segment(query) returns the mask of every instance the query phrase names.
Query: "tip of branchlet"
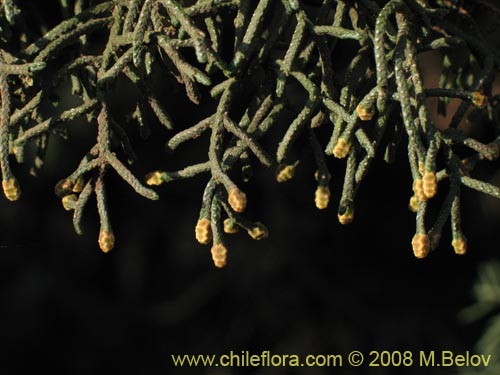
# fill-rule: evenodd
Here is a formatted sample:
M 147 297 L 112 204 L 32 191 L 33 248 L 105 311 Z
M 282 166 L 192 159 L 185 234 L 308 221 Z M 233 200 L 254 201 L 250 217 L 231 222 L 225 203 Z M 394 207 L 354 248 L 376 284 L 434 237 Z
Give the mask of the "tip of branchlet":
M 472 92 L 471 99 L 472 104 L 477 107 L 482 108 L 487 105 L 488 100 L 487 96 L 479 92 Z
M 2 181 L 2 185 L 4 194 L 7 199 L 11 201 L 14 201 L 18 200 L 21 194 L 21 190 L 18 182 L 16 178 L 12 177 L 12 178 L 5 180 Z
M 337 158 L 344 158 L 348 155 L 350 150 L 351 144 L 342 138 L 339 138 L 333 150 L 333 155 Z
M 238 188 L 234 188 L 229 192 L 228 201 L 228 202 L 233 210 L 236 212 L 240 213 L 244 211 L 246 207 L 247 201 L 246 194 L 239 189 Z
M 203 219 L 199 219 L 196 225 L 195 230 L 195 236 L 197 241 L 201 244 L 207 244 L 211 241 L 212 237 L 211 222 L 206 218 L 201 218 Z
M 20 77 L 21 81 L 24 85 L 24 86 L 28 87 L 32 87 L 34 83 L 34 81 L 32 77 L 27 75 L 21 75 Z
M 61 179 L 56 185 L 54 189 L 55 194 L 61 198 L 71 193 L 73 188 L 75 184 L 74 182 L 68 179 Z
M 227 259 L 227 250 L 223 244 L 213 244 L 212 248 L 211 249 L 211 253 L 214 264 L 217 268 L 222 268 L 226 265 Z
M 424 192 L 423 182 L 422 179 L 415 179 L 413 183 L 413 190 L 414 194 L 418 201 L 419 202 L 424 202 L 428 199 L 425 193 Z
M 429 253 L 430 251 L 430 240 L 428 235 L 424 233 L 416 233 L 412 240 L 411 245 L 412 243 L 413 252 L 416 258 L 421 259 L 425 258 Z
M 413 212 L 416 213 L 418 210 L 418 203 L 419 205 L 418 199 L 414 194 L 410 199 L 408 205 L 408 209 Z
M 331 177 L 330 173 L 326 172 L 322 173 L 318 170 L 316 170 L 314 174 L 314 177 L 317 182 L 324 181 L 329 181 Z
M 269 232 L 266 226 L 260 222 L 256 222 L 254 227 L 249 230 L 248 231 L 249 236 L 250 235 L 252 239 L 256 240 L 260 240 L 269 236 Z
M 294 164 L 290 164 L 292 165 L 282 165 L 277 168 L 276 175 L 276 179 L 278 183 L 282 183 L 290 180 L 294 177 L 296 165 Z
M 45 67 L 48 65 L 44 62 L 34 62 L 29 64 L 29 70 L 32 72 L 36 72 L 45 69 Z
M 452 241 L 452 245 L 456 254 L 459 255 L 464 255 L 467 251 L 467 241 L 466 237 L 462 234 L 461 233 L 455 236 L 454 236 Z
M 239 230 L 239 228 L 235 221 L 236 220 L 230 219 L 232 218 L 228 218 L 224 220 L 223 225 L 223 231 L 228 234 L 234 234 L 238 232 Z
M 146 182 L 146 184 L 150 186 L 157 186 L 163 184 L 165 181 L 164 177 L 164 173 L 161 171 L 154 171 L 149 173 L 145 176 Z
M 372 120 L 375 114 L 375 110 L 373 106 L 369 107 L 371 108 L 365 108 L 361 103 L 356 107 L 356 111 L 357 113 L 359 118 L 363 121 L 367 121 Z
M 61 200 L 63 206 L 66 211 L 69 211 L 74 209 L 78 198 L 75 194 L 71 194 L 63 197 Z
M 19 164 L 23 163 L 25 151 L 24 147 L 21 146 L 21 147 L 14 145 L 12 147 L 12 152 L 16 159 Z
M 99 234 L 99 237 L 98 242 L 101 250 L 105 253 L 107 253 L 113 249 L 115 241 L 115 237 L 113 231 L 109 230 L 101 230 Z
M 340 224 L 345 225 L 352 223 L 352 222 L 354 219 L 354 210 L 352 209 L 348 209 L 342 214 L 339 213 L 338 216 L 338 220 Z
M 72 192 L 76 193 L 80 193 L 83 189 L 85 185 L 85 182 L 82 176 L 78 177 L 72 188 Z
M 429 199 L 435 196 L 437 192 L 437 178 L 435 173 L 433 172 L 427 172 L 423 175 L 422 182 L 422 186 L 423 192 L 426 198 Z
M 315 204 L 318 209 L 323 210 L 321 209 L 326 209 L 329 203 L 330 195 L 330 191 L 328 187 L 326 186 L 318 186 L 315 193 Z
M 494 143 L 491 143 L 487 145 L 491 152 L 491 160 L 497 160 L 500 154 L 500 147 L 498 144 Z

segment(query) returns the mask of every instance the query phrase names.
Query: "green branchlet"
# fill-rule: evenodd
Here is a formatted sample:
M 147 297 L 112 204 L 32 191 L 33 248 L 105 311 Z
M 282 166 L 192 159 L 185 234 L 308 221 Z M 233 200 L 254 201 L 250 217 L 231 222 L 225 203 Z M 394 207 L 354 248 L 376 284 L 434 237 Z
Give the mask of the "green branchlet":
M 278 168 L 277 181 L 289 181 L 300 161 L 294 156 L 300 147 L 310 150 L 316 165 L 315 206 L 325 210 L 330 202 L 329 156 L 347 160 L 338 211 L 339 222 L 346 224 L 353 220 L 356 196 L 374 158 L 383 153 L 385 161 L 392 162 L 400 145 L 404 142 L 413 181 L 412 210 L 416 210 L 416 233 L 412 241 L 414 253 L 420 259 L 437 247 L 445 223 L 450 218 L 454 251 L 463 255 L 467 244 L 460 225 L 460 192 L 464 186 L 500 199 L 500 188 L 470 176 L 478 162 L 497 160 L 500 148 L 499 95 L 492 96 L 492 81 L 500 68 L 500 52 L 483 40 L 478 30 L 466 31 L 458 25 L 471 17 L 468 9 L 438 3 L 434 8 L 421 1 L 405 0 L 376 1 L 322 1 L 316 7 L 299 0 L 260 0 L 255 2 L 234 0 L 200 0 L 188 6 L 177 0 L 114 0 L 99 3 L 76 1 L 73 8 L 63 1 L 64 21 L 36 39 L 15 23 L 24 13 L 21 2 L 4 0 L 0 17 L 6 26 L 0 51 L 0 158 L 3 190 L 9 201 L 20 198 L 20 186 L 12 171 L 10 154 L 25 163 L 24 148 L 30 143 L 35 149 L 34 167 L 41 167 L 49 136 L 63 132 L 76 119 L 85 118 L 97 128 L 96 141 L 74 171 L 55 186 L 66 210 L 73 210 L 74 229 L 80 234 L 83 210 L 91 194 L 95 192 L 101 225 L 98 244 L 105 253 L 113 248 L 115 241 L 107 206 L 106 175 L 112 169 L 139 194 L 149 199 L 158 199 L 157 193 L 142 184 L 128 167 L 136 159 L 128 129 L 110 104 L 119 80 L 128 80 L 140 91 L 133 112 L 128 116 L 146 139 L 157 122 L 167 131 L 175 131 L 168 109 L 174 106 L 175 97 L 158 97 L 152 81 L 168 73 L 175 77 L 194 106 L 205 101 L 203 86 L 208 86 L 211 99 L 218 103 L 214 111 L 196 124 L 180 124 L 166 144 L 171 151 L 206 133 L 209 140 L 207 159 L 177 171 L 154 171 L 146 176 L 146 185 L 155 186 L 167 182 L 209 174 L 195 233 L 199 243 L 213 243 L 212 256 L 217 268 L 226 265 L 227 249 L 224 244 L 224 226 L 230 234 L 241 226 L 254 240 L 268 236 L 262 223 L 247 220 L 241 215 L 250 201 L 235 181 L 239 170 L 247 181 L 254 164 Z M 459 127 L 470 106 L 487 116 L 494 137 L 486 142 L 475 139 Z M 438 87 L 426 87 L 419 66 L 420 53 L 431 50 L 442 51 L 443 68 Z M 439 113 L 444 114 L 451 97 L 462 101 L 446 129 L 435 125 L 426 100 L 437 96 Z M 81 100 L 71 108 L 60 111 L 51 101 L 63 81 L 71 80 L 72 94 Z M 339 68 L 333 63 L 345 42 L 354 47 L 353 57 L 346 67 Z M 266 150 L 261 141 L 273 127 L 282 132 L 275 150 Z M 90 34 L 103 35 L 105 43 L 101 51 L 87 48 Z M 429 226 L 428 205 L 440 204 L 435 222 Z M 436 203 L 434 197 L 442 186 L 449 186 L 443 202 Z M 462 61 L 452 61 L 455 51 L 470 56 Z M 149 111 L 159 120 L 148 124 Z M 12 42 L 20 47 L 15 51 L 5 48 Z M 244 105 L 241 115 L 232 109 Z M 465 147 L 468 157 L 458 156 Z M 123 150 L 127 163 L 120 161 Z M 249 95 L 253 98 L 246 104 L 244 98 Z M 323 137 L 325 126 L 330 137 Z M 47 105 L 52 111 L 40 110 Z M 235 25 L 228 34 L 228 25 Z M 285 118 L 291 121 L 282 127 Z

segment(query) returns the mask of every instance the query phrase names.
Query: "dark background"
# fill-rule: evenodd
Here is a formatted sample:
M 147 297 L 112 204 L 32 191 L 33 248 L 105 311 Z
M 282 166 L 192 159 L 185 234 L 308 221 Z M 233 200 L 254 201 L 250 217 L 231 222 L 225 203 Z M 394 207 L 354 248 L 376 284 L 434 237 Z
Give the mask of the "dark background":
M 355 222 L 347 227 L 337 223 L 336 211 L 342 183 L 343 162 L 331 161 L 333 202 L 325 212 L 314 208 L 314 167 L 308 154 L 293 181 L 280 185 L 274 182 L 274 171 L 257 171 L 252 184 L 242 186 L 249 199 L 248 217 L 264 222 L 270 230 L 270 237 L 257 243 L 244 234 L 228 237 L 229 261 L 227 268 L 219 270 L 212 265 L 209 247 L 197 244 L 193 236 L 206 176 L 161 187 L 158 203 L 142 199 L 117 177 L 109 174 L 108 187 L 113 227 L 117 238 L 116 247 L 110 254 L 102 254 L 97 246 L 98 222 L 94 201 L 90 201 L 84 220 L 85 235 L 78 237 L 71 227 L 71 214 L 65 211 L 52 191 L 57 180 L 69 174 L 92 143 L 93 127 L 82 132 L 80 138 L 64 142 L 56 139 L 45 170 L 36 178 L 28 175 L 28 167 L 15 167 L 24 192 L 20 202 L 0 202 L 0 372 L 12 375 L 44 369 L 52 373 L 77 374 L 106 373 L 139 374 L 241 374 L 350 373 L 348 369 L 269 369 L 173 369 L 170 354 L 224 354 L 246 350 L 259 355 L 262 350 L 290 354 L 345 354 L 358 349 L 367 355 L 372 350 L 433 350 L 472 351 L 484 328 L 484 322 L 465 324 L 459 321 L 457 313 L 474 302 L 471 291 L 479 263 L 498 255 L 500 203 L 474 192 L 463 191 L 463 224 L 471 251 L 465 256 L 454 255 L 447 227 L 439 248 L 425 260 L 414 259 L 410 242 L 414 232 L 414 214 L 406 209 L 411 192 L 411 179 L 403 150 L 394 166 L 376 161 L 357 197 Z M 156 127 L 151 142 L 134 141 L 140 160 L 133 168 L 139 177 L 153 169 L 178 167 L 193 159 L 203 160 L 203 147 L 183 146 L 175 158 L 161 151 L 169 133 Z M 167 104 L 176 123 L 191 124 L 211 110 L 211 104 L 194 112 L 179 96 L 163 89 L 175 103 Z M 449 374 L 457 371 L 413 367 L 406 369 L 356 369 L 355 374 Z M 486 170 L 483 175 L 488 181 L 499 182 L 500 176 Z M 205 145 L 206 138 L 194 144 Z

